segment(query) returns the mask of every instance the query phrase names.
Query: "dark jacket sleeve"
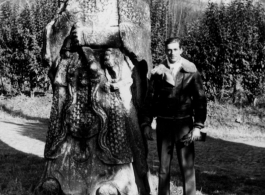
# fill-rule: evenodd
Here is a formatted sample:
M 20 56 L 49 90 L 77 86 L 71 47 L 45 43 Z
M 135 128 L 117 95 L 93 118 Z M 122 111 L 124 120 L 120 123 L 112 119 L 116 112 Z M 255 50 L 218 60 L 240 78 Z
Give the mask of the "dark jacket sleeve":
M 147 125 L 151 126 L 152 121 L 154 116 L 153 110 L 153 106 L 155 91 L 155 83 L 154 76 L 150 76 L 152 77 L 148 80 L 148 87 L 145 98 L 143 105 L 141 108 L 140 113 L 140 124 L 142 130 Z
M 204 123 L 206 119 L 207 113 L 207 100 L 203 86 L 203 84 L 201 76 L 199 72 L 198 71 L 194 73 L 193 82 L 193 98 L 194 116 L 194 127 L 203 128 L 204 128 Z

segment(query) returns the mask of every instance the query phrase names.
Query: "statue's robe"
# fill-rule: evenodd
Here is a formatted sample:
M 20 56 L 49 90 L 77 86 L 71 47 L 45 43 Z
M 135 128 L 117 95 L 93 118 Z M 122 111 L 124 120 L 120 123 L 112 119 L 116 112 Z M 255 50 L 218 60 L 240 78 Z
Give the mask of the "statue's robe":
M 135 67 L 133 71 L 134 81 L 135 82 L 132 88 L 134 93 L 133 100 L 136 107 L 139 108 L 142 102 L 146 85 L 146 74 L 151 66 L 151 59 L 150 46 L 151 42 L 150 33 L 151 29 L 150 24 L 150 18 L 149 1 L 145 0 L 138 0 L 134 1 L 126 0 L 117 0 L 118 12 L 118 35 L 116 34 L 120 40 L 120 45 L 124 48 L 125 52 L 129 57 Z M 88 9 L 88 3 L 96 1 L 97 0 L 68 0 L 61 8 L 55 19 L 47 25 L 45 35 L 44 48 L 43 46 L 44 57 L 49 62 L 51 67 L 49 75 L 54 85 L 56 72 L 61 68 L 57 65 L 61 62 L 60 52 L 65 40 L 71 33 L 71 31 L 75 25 L 81 24 L 87 29 L 92 28 L 94 21 L 91 22 L 95 14 Z M 55 156 L 54 151 L 61 140 L 63 141 L 65 132 L 62 132 L 58 118 L 54 125 L 50 125 L 52 133 L 48 134 L 47 139 L 47 143 L 45 149 L 45 158 L 54 158 Z M 113 40 L 114 44 L 117 42 L 117 37 L 107 36 L 105 42 L 99 43 L 100 38 L 102 38 L 101 34 L 97 35 L 96 32 L 92 32 L 95 38 L 88 35 L 86 39 L 82 42 L 83 46 L 101 46 L 116 47 L 119 45 L 114 45 L 111 41 Z M 57 114 L 51 114 L 54 115 L 60 116 L 64 99 L 58 99 L 56 96 L 52 103 L 59 106 L 57 108 L 53 108 L 52 112 Z M 57 85 L 65 85 L 65 84 L 57 82 Z M 59 93 L 58 89 L 53 92 Z M 116 31 L 114 26 L 112 31 Z M 100 25 L 98 29 L 103 28 Z M 109 30 L 110 28 L 104 29 Z

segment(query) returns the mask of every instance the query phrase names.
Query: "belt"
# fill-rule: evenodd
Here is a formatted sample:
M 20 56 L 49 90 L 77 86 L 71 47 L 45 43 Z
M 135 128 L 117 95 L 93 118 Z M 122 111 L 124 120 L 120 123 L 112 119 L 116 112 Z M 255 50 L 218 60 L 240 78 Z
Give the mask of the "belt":
M 164 116 L 157 116 L 157 118 L 168 120 L 174 120 L 175 121 L 176 120 L 189 118 L 192 116 L 186 116 L 180 117 L 174 116 L 170 117 Z

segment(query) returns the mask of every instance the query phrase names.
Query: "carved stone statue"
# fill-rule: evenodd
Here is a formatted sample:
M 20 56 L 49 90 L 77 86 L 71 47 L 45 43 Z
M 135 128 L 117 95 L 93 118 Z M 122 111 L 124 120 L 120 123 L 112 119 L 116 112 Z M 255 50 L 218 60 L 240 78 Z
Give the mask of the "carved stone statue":
M 150 5 L 149 0 L 68 0 L 61 7 L 55 19 L 48 24 L 45 32 L 43 52 L 45 62 L 50 66 L 49 76 L 53 85 L 53 101 L 45 149 L 46 168 L 39 185 L 35 190 L 36 194 L 110 195 L 121 194 L 131 195 L 146 194 L 150 193 L 148 178 L 148 168 L 146 160 L 146 149 L 139 125 L 139 115 L 138 111 L 141 106 L 146 88 L 147 76 L 151 66 L 150 41 Z

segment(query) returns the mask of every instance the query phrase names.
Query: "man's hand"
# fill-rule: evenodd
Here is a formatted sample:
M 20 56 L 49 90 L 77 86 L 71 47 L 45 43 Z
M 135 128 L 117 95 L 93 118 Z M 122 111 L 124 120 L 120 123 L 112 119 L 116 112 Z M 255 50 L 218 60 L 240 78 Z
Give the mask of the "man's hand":
M 194 141 L 199 140 L 200 136 L 201 136 L 201 132 L 200 129 L 195 127 L 196 128 L 192 128 L 194 129 L 190 131 L 187 135 L 183 136 L 183 139 L 182 137 L 181 141 L 185 146 L 187 146 L 193 142 Z
M 194 141 L 197 139 L 201 136 L 201 133 L 200 129 L 195 127 L 191 132 L 191 139 Z
M 153 131 L 151 127 L 148 125 L 146 127 L 145 125 L 143 132 L 144 130 L 144 135 L 147 140 L 153 140 L 152 131 Z

